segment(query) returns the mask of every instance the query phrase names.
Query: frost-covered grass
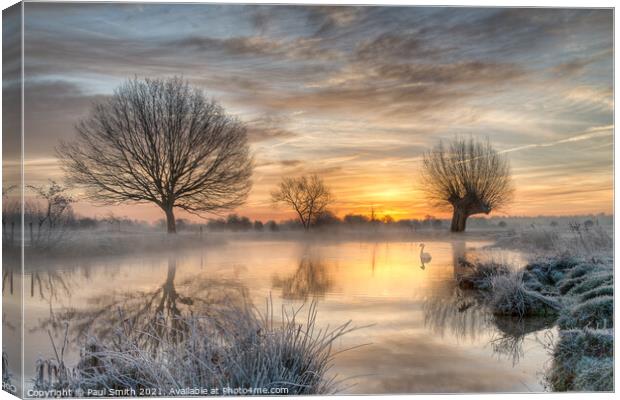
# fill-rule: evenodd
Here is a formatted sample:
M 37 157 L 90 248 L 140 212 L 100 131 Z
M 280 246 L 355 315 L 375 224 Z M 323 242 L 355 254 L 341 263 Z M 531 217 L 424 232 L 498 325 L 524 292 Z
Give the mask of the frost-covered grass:
M 333 329 L 318 329 L 316 303 L 312 303 L 303 318 L 300 309 L 287 311 L 283 308 L 280 321 L 275 319 L 271 308 L 264 316 L 251 308 L 232 308 L 223 316 L 183 316 L 175 325 L 165 321 L 146 328 L 137 328 L 121 317 L 113 335 L 107 338 L 89 337 L 83 346 L 79 363 L 71 369 L 66 367 L 58 350 L 55 346 L 56 359 L 41 362 L 37 368 L 36 389 L 43 390 L 67 388 L 82 390 L 134 389 L 140 394 L 140 389 L 159 388 L 165 391 L 158 396 L 181 395 L 184 388 L 287 389 L 289 394 L 326 394 L 336 392 L 339 384 L 329 372 L 334 357 L 337 353 L 334 348 L 335 341 L 352 329 L 348 323 Z
M 603 251 L 596 254 L 583 252 L 580 257 L 564 254 L 545 257 L 531 262 L 519 271 L 514 267 L 483 263 L 469 263 L 469 275 L 459 281 L 460 285 L 478 290 L 482 293 L 490 310 L 497 315 L 510 315 L 520 318 L 543 315 L 556 317 L 556 322 L 560 330 L 560 337 L 552 351 L 553 361 L 546 378 L 550 388 L 556 391 L 608 391 L 613 390 L 613 273 L 613 259 Z
M 492 279 L 495 277 L 506 275 L 511 273 L 511 268 L 504 263 L 493 260 L 487 260 L 474 262 L 470 262 L 466 260 L 460 260 L 461 265 L 467 269 L 467 273 L 459 276 L 458 279 L 458 285 L 463 289 L 487 290 L 492 287 Z
M 529 249 L 538 249 L 546 251 L 551 251 L 559 246 L 561 242 L 561 234 L 556 230 L 545 228 L 540 229 L 529 229 L 517 231 L 508 237 L 502 238 L 496 243 L 496 246 L 508 248 Z
M 577 302 L 573 305 L 564 308 L 558 321 L 558 324 L 561 329 L 586 328 L 613 328 L 613 296 L 604 295 L 604 296 L 595 297 L 582 302 Z
M 613 391 L 613 330 L 609 329 L 598 330 L 586 328 L 588 329 L 581 329 L 561 330 L 559 340 L 553 351 L 553 360 L 552 365 L 546 376 L 547 381 L 552 389 L 559 391 Z
M 608 228 L 598 225 L 589 226 L 576 222 L 570 222 L 567 229 L 534 226 L 530 228 L 512 232 L 509 236 L 500 238 L 493 246 L 497 247 L 515 249 L 535 254 L 553 255 L 555 257 L 583 257 L 590 258 L 602 252 L 609 252 L 613 247 L 613 239 Z
M 560 308 L 559 302 L 554 298 L 540 293 L 527 287 L 523 280 L 523 272 L 512 272 L 507 274 L 496 275 L 490 278 L 490 289 L 488 295 L 488 302 L 492 312 L 497 315 L 512 315 L 520 317 L 529 316 L 543 316 L 556 313 Z

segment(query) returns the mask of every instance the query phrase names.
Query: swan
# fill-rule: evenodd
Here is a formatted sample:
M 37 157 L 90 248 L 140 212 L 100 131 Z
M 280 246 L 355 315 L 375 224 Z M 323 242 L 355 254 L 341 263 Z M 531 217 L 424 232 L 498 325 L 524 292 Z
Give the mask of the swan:
M 430 262 L 432 258 L 430 254 L 429 253 L 425 253 L 424 250 L 425 245 L 426 244 L 422 243 L 419 245 L 420 249 L 420 260 L 422 264 Z

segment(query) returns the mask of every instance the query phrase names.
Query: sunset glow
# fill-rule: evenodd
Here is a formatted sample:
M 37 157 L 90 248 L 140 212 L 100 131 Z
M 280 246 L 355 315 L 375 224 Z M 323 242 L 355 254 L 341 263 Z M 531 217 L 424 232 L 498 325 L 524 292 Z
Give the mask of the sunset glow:
M 442 139 L 462 135 L 487 138 L 510 159 L 516 191 L 513 204 L 496 215 L 562 215 L 613 212 L 613 81 L 612 14 L 607 10 L 343 7 L 129 4 L 25 4 L 25 155 L 27 184 L 63 178 L 53 150 L 60 139 L 72 139 L 76 122 L 87 114 L 92 102 L 105 98 L 126 78 L 182 76 L 205 91 L 247 124 L 255 165 L 252 190 L 246 205 L 235 211 L 254 219 L 286 219 L 294 216 L 286 208 L 275 208 L 269 197 L 281 177 L 315 173 L 323 176 L 336 199 L 332 210 L 341 217 L 350 212 L 369 215 L 373 207 L 379 218 L 388 214 L 397 219 L 449 214 L 429 207 L 419 184 L 421 154 Z M 109 212 L 150 221 L 162 218 L 161 210 L 148 204 L 101 208 L 80 200 L 75 207 L 77 213 L 103 215 Z

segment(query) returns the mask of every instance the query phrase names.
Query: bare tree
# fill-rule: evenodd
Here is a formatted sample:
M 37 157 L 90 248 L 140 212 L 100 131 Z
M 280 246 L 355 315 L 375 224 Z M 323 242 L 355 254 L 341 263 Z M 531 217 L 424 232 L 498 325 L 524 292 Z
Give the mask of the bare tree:
M 311 225 L 315 222 L 316 218 L 324 212 L 333 199 L 330 190 L 319 176 L 315 175 L 292 178 L 283 178 L 279 185 L 278 189 L 272 193 L 272 202 L 285 204 L 293 208 L 297 215 L 305 230 L 309 230 Z
M 456 138 L 445 145 L 442 141 L 432 150 L 425 154 L 423 160 L 422 180 L 424 189 L 429 197 L 439 207 L 450 207 L 454 210 L 451 225 L 451 232 L 463 232 L 466 227 L 467 218 L 472 215 L 482 213 L 487 214 L 505 205 L 511 200 L 513 191 L 510 168 L 508 159 L 496 151 L 488 141 L 479 141 L 472 138 L 468 139 Z
M 25 207 L 24 219 L 28 227 L 30 243 L 31 246 L 46 247 L 51 247 L 59 243 L 64 240 L 68 232 L 70 225 L 74 218 L 72 203 L 76 202 L 68 192 L 69 188 L 50 179 L 46 185 L 28 185 L 27 187 L 35 196 L 33 199 L 26 202 Z M 33 225 L 37 226 L 35 231 Z
M 196 214 L 235 208 L 244 203 L 251 187 L 252 162 L 249 152 L 246 130 L 241 122 L 225 113 L 224 109 L 216 102 L 207 98 L 203 91 L 191 87 L 187 82 L 175 77 L 167 80 L 133 79 L 122 84 L 107 101 L 95 105 L 89 116 L 77 125 L 77 137 L 75 141 L 61 143 L 57 151 L 70 182 L 85 186 L 88 198 L 100 204 L 141 203 L 154 203 L 165 212 L 168 233 L 176 233 L 174 207 Z
M 36 194 L 43 203 L 41 210 L 37 213 L 38 222 L 39 226 L 47 225 L 51 230 L 55 227 L 72 211 L 71 204 L 75 201 L 67 192 L 69 188 L 59 184 L 53 180 L 49 180 L 48 184 L 39 186 L 31 185 L 26 186 Z

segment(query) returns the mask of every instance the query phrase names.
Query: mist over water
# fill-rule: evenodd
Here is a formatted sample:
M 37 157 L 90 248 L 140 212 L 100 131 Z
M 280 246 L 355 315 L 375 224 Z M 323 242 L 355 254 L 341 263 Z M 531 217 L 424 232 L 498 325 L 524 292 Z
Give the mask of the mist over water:
M 26 271 L 25 284 L 26 334 L 25 369 L 28 379 L 33 377 L 37 358 L 51 357 L 50 331 L 56 343 L 62 342 L 66 320 L 69 325 L 70 346 L 64 360 L 70 365 L 78 361 L 77 338 L 89 334 L 108 335 L 120 308 L 148 323 L 160 313 L 171 315 L 198 308 L 214 313 L 223 300 L 248 299 L 262 312 L 270 298 L 275 310 L 290 306 L 297 307 L 317 299 L 320 327 L 336 326 L 350 320 L 360 328 L 337 340 L 337 350 L 356 347 L 337 355 L 332 372 L 343 378 L 343 393 L 381 393 L 543 391 L 539 377 L 549 356 L 539 339 L 551 328 L 543 323 L 533 327 L 506 323 L 494 318 L 469 294 L 456 288 L 455 278 L 461 271 L 457 259 L 465 255 L 474 257 L 488 242 L 480 240 L 456 241 L 427 238 L 423 252 L 432 258 L 422 263 L 420 241 L 285 240 L 274 236 L 270 240 L 240 239 L 177 251 L 100 257 L 42 262 Z M 519 253 L 498 252 L 497 256 L 519 261 Z

